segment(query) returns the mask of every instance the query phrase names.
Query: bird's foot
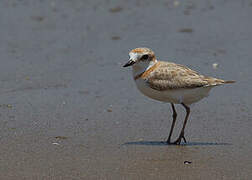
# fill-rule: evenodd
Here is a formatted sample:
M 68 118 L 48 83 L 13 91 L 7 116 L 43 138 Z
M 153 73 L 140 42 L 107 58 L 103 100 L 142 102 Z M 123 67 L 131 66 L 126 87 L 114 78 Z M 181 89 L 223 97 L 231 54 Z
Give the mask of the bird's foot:
M 177 140 L 173 142 L 170 142 L 169 138 L 167 141 L 167 144 L 180 145 L 181 143 L 182 138 L 186 144 L 187 142 L 185 138 L 184 133 L 181 133 Z
M 168 144 L 172 144 L 170 137 L 169 137 L 166 142 Z

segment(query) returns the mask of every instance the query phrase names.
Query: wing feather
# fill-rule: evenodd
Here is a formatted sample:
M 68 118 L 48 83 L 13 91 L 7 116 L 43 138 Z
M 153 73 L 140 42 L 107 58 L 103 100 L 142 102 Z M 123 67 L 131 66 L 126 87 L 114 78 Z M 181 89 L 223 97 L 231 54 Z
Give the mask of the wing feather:
M 203 76 L 187 67 L 182 65 L 173 63 L 165 62 L 161 62 L 159 66 L 149 74 L 149 76 L 145 78 L 145 82 L 152 88 L 156 90 L 162 91 L 167 90 L 178 89 L 182 88 L 185 89 L 190 88 L 194 88 L 219 85 L 225 83 L 225 81 L 223 80 L 210 77 Z

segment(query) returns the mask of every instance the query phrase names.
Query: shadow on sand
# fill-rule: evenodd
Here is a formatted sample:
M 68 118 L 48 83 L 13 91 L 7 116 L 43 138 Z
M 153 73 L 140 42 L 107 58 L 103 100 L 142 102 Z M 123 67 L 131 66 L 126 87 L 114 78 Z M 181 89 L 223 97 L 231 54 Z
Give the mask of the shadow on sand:
M 168 144 L 164 141 L 137 141 L 133 142 L 127 142 L 122 145 L 136 145 L 153 146 L 177 146 L 179 145 Z M 224 143 L 208 142 L 188 142 L 186 143 L 181 143 L 182 146 L 220 146 L 233 145 L 229 143 Z

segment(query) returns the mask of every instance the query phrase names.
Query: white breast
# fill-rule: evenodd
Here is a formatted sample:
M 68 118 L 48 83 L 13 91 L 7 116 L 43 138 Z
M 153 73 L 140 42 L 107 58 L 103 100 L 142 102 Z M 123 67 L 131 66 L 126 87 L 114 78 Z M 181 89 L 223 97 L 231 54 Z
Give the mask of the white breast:
M 146 82 L 142 79 L 140 78 L 135 81 L 138 89 L 145 95 L 149 97 L 150 98 L 160 101 L 173 103 L 176 104 L 184 103 L 188 105 L 189 105 L 198 101 L 205 97 L 207 97 L 211 88 L 212 87 L 204 87 L 189 89 L 178 89 L 172 90 L 160 91 L 150 88 Z

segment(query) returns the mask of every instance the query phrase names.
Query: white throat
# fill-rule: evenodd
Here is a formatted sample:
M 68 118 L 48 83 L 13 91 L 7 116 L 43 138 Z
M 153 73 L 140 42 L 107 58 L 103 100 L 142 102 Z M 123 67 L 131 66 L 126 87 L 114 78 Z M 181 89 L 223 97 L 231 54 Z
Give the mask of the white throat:
M 151 61 L 145 62 L 141 61 L 134 64 L 132 69 L 133 71 L 133 75 L 134 77 L 141 74 L 142 73 L 146 71 L 150 68 L 157 63 L 157 60 L 153 61 Z

